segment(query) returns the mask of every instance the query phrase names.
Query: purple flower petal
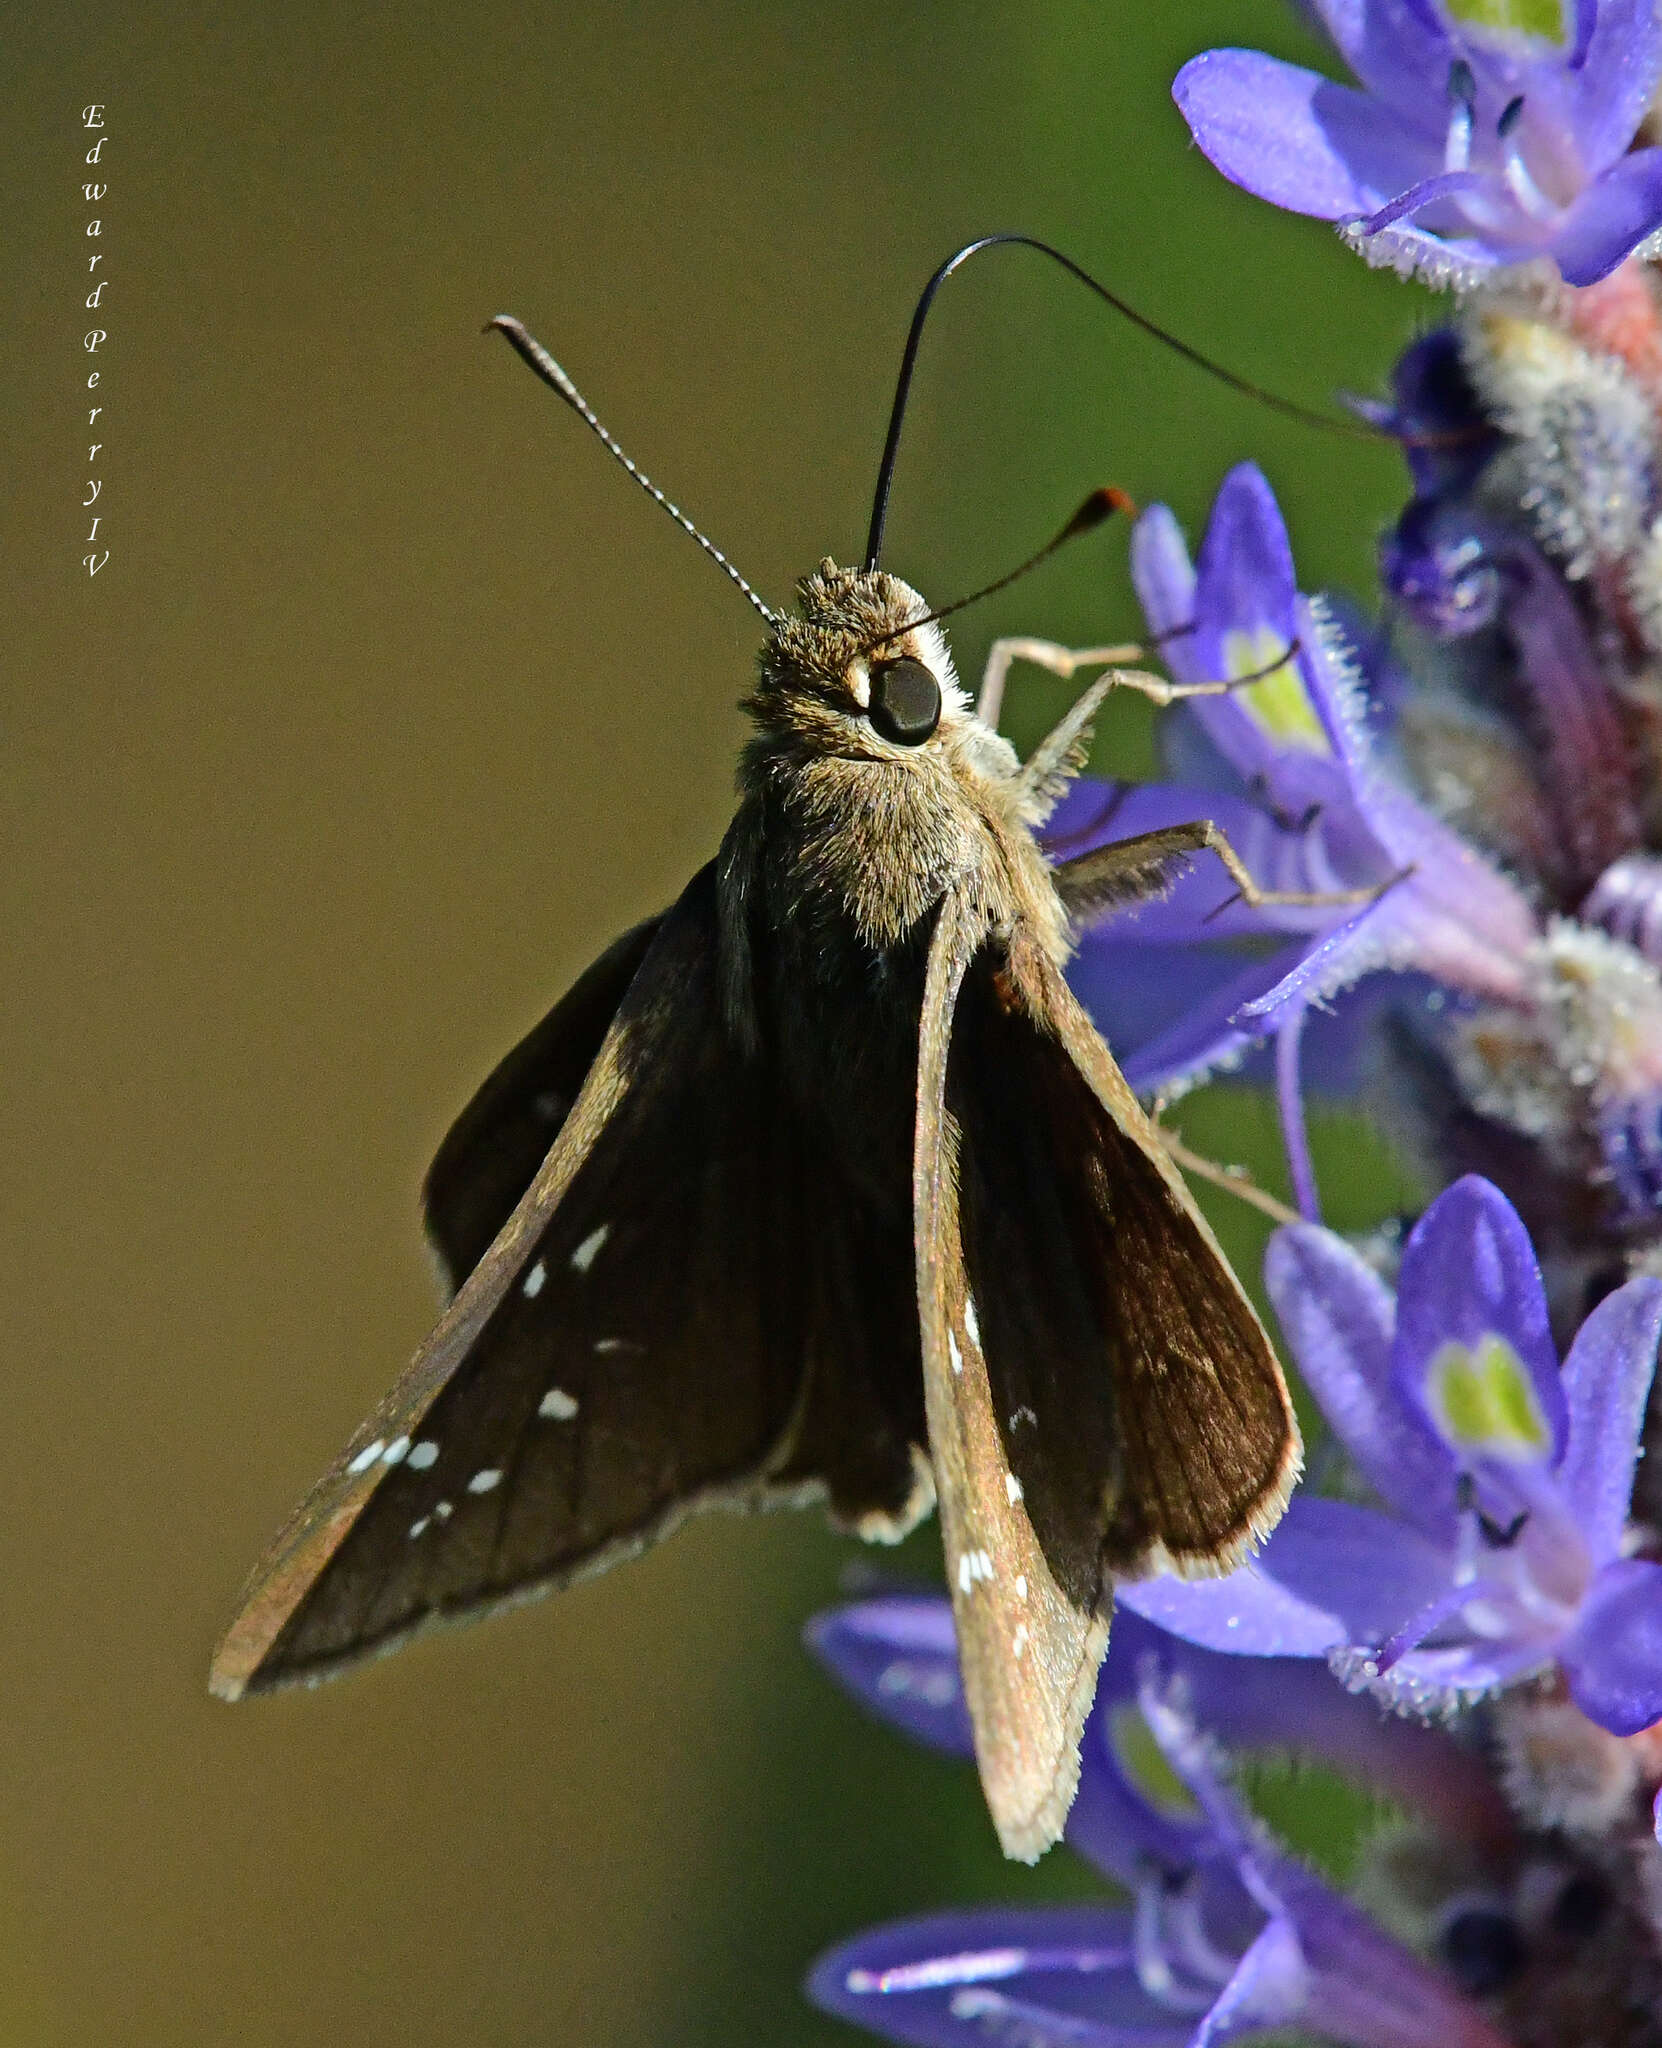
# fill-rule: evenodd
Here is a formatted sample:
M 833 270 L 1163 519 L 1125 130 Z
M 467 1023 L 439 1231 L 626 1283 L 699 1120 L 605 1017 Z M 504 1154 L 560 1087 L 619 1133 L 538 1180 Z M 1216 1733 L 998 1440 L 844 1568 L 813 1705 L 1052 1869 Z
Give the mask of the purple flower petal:
M 1453 54 L 1446 28 L 1430 0 L 1308 0 L 1312 8 L 1353 73 L 1374 97 L 1392 107 L 1407 123 L 1422 130 L 1440 146 L 1445 119 L 1441 92 Z
M 1399 1279 L 1393 1370 L 1404 1399 L 1418 1406 L 1460 1460 L 1547 1465 L 1555 1461 L 1566 1439 L 1565 1403 L 1540 1271 L 1527 1232 L 1505 1195 L 1479 1176 L 1465 1176 L 1436 1200 L 1417 1224 L 1405 1247 Z
M 962 1687 L 950 1603 L 936 1594 L 888 1594 L 846 1605 L 813 1617 L 804 1631 L 808 1646 L 839 1682 L 873 1714 L 925 1745 L 963 1757 L 973 1756 L 973 1739 Z
M 826 2011 L 917 2048 L 961 2048 L 976 2039 L 1078 2044 L 1090 2048 L 1188 2048 L 1194 2021 L 1153 1999 L 1137 1980 L 1130 1915 L 1103 1907 L 967 1910 L 906 1920 L 868 1931 L 819 1958 L 808 1979 L 808 1995 Z
M 1424 131 L 1418 131 L 1377 100 L 1258 52 L 1229 48 L 1209 52 L 1186 63 L 1174 81 L 1173 96 L 1201 150 L 1226 177 L 1256 195 L 1288 210 L 1329 220 L 1345 220 L 1372 214 L 1393 196 L 1440 169 L 1440 152 Z
M 1586 65 L 1600 13 L 1600 0 L 1574 0 L 1574 40 L 1568 61 L 1571 71 L 1580 71 Z
M 1583 161 L 1597 170 L 1618 159 L 1631 141 L 1645 113 L 1662 72 L 1662 23 L 1652 0 L 1596 0 L 1597 19 L 1577 71 L 1569 111 Z M 1578 15 L 1578 48 L 1584 25 L 1579 17 L 1590 1 L 1582 0 Z
M 1158 638 L 1173 634 L 1174 629 L 1190 624 L 1194 617 L 1195 575 L 1181 529 L 1169 507 L 1158 503 L 1149 507 L 1135 523 L 1130 544 L 1130 568 L 1135 590 L 1151 630 Z M 1180 655 L 1183 634 L 1169 643 Z
M 1181 1078 L 1214 1069 L 1241 1054 L 1263 1035 L 1264 1026 L 1254 1021 L 1240 1022 L 1249 1005 L 1266 990 L 1286 983 L 1310 948 L 1302 938 L 1272 955 L 1239 968 L 1168 1029 L 1121 1060 L 1122 1069 L 1131 1087 L 1143 1093 Z M 1089 987 L 1088 945 L 1073 969 Z
M 1355 1251 L 1330 1231 L 1303 1224 L 1282 1228 L 1271 1240 L 1265 1260 L 1265 1284 L 1300 1370 L 1331 1426 L 1380 1497 L 1437 1542 L 1452 1543 L 1457 1528 L 1454 1460 L 1415 1410 L 1405 1407 L 1390 1371 L 1395 1309 L 1391 1292 Z
M 1618 1736 L 1632 1736 L 1662 1719 L 1662 1564 L 1627 1558 L 1606 1565 L 1596 1576 L 1573 1630 L 1558 1651 L 1575 1704 L 1594 1722 Z
M 1640 1276 L 1607 1296 L 1585 1321 L 1572 1344 L 1562 1372 L 1567 1421 L 1565 1451 L 1557 1473 L 1558 1484 L 1595 1566 L 1619 1556 L 1628 1515 L 1642 1424 L 1662 1333 L 1662 1280 Z
M 1548 247 L 1567 283 L 1584 287 L 1606 276 L 1662 222 L 1662 149 L 1647 147 L 1622 158 L 1592 182 L 1571 202 Z
M 1346 779 L 1334 770 L 1339 751 L 1325 704 L 1312 688 L 1311 629 L 1301 611 L 1285 522 L 1268 480 L 1250 461 L 1231 470 L 1218 491 L 1200 551 L 1195 594 L 1195 633 L 1172 643 L 1167 656 L 1173 672 L 1186 682 L 1228 681 L 1277 665 L 1260 681 L 1230 695 L 1191 699 L 1185 709 L 1244 780 L 1264 779 L 1274 802 L 1292 812 L 1344 800 Z
M 1227 474 L 1215 498 L 1197 564 L 1195 654 L 1205 661 L 1204 677 L 1216 678 L 1227 674 L 1217 642 L 1230 631 L 1261 631 L 1277 643 L 1289 643 L 1295 635 L 1296 578 L 1286 524 L 1267 478 L 1254 462 L 1242 462 Z
M 1402 912 L 1391 901 L 1406 885 L 1368 905 L 1292 956 L 1290 952 L 1277 956 L 1287 969 L 1273 984 L 1242 1001 L 1238 1016 L 1243 1029 L 1260 1032 L 1273 1030 L 1294 1012 L 1343 990 L 1365 974 L 1383 965 L 1389 954 L 1382 935 L 1395 931 Z
M 1230 1980 L 1193 2037 L 1193 2048 L 1216 2048 L 1249 2032 L 1292 2024 L 1306 2008 L 1311 1980 L 1296 1929 L 1280 1915 L 1271 1918 L 1242 1958 Z
M 1253 1562 L 1222 1578 L 1190 1581 L 1162 1577 L 1119 1585 L 1117 1600 L 1170 1632 L 1206 1648 L 1238 1655 L 1320 1657 L 1343 1646 L 1380 1644 L 1447 1584 L 1451 1564 L 1447 1554 L 1407 1525 L 1361 1506 L 1300 1494 Z
M 1210 1006 L 1217 991 L 1233 982 L 1240 970 L 1240 956 L 1231 949 L 1190 946 L 1161 946 L 1088 932 L 1067 971 L 1070 984 L 1122 1065 L 1185 1021 L 1201 1006 Z

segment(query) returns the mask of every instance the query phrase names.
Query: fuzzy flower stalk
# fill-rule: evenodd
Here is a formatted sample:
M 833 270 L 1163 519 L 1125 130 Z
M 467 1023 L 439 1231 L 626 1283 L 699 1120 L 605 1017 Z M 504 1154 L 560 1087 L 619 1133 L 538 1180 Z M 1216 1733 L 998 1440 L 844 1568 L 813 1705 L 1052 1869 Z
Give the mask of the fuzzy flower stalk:
M 1336 227 L 1342 248 L 1448 292 L 1445 319 L 1410 342 L 1359 412 L 1402 451 L 1405 496 L 1378 545 L 1378 591 L 1362 603 L 1301 584 L 1272 481 L 1250 461 L 1227 471 L 1194 538 L 1159 504 L 1137 522 L 1131 568 L 1151 637 L 1177 682 L 1234 685 L 1163 711 L 1153 783 L 1080 778 L 1047 828 L 1055 858 L 1199 818 L 1221 826 L 1262 889 L 1306 900 L 1248 904 L 1204 861 L 1155 902 L 1115 910 L 1083 935 L 1070 974 L 1136 1089 L 1165 1103 L 1221 1075 L 1273 1090 L 1297 1215 L 1270 1240 L 1264 1285 L 1317 1423 L 1310 1475 L 1259 1555 L 1227 1579 L 1123 1585 L 1067 1838 L 1117 1889 L 1099 1904 L 941 1914 L 854 1936 L 817 1966 L 812 1995 L 857 2026 L 925 2048 L 1192 2048 L 1252 2037 L 1552 2048 L 1662 2048 L 1662 1412 L 1654 1390 L 1662 1317 L 1662 272 L 1662 13 L 1655 0 L 1299 0 L 1325 54 L 1316 70 L 1241 48 L 1198 53 L 1176 76 L 1173 96 L 1199 150 L 1245 194 Z M 822 1619 L 814 1648 L 863 1704 L 932 1747 L 967 1750 L 949 1610 L 942 1601 L 895 1594 Z M 1349 1896 L 1301 1864 L 1253 1816 L 1246 1758 L 1263 1749 L 1309 1757 L 1394 1801 L 1396 1814 L 1365 1831 Z M 1311 1098 L 1374 1119 L 1424 1188 L 1414 1213 L 1347 1240 L 1327 1228 L 1305 1123 Z

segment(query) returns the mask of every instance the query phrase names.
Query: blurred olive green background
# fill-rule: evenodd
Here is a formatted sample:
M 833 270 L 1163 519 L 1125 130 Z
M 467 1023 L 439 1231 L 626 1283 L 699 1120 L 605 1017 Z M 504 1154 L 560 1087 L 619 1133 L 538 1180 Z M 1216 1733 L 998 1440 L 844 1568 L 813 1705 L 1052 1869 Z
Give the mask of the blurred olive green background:
M 431 1147 L 485 1069 L 613 933 L 670 897 L 722 831 L 757 620 L 480 323 L 510 309 L 546 337 L 629 447 L 776 602 L 821 554 L 857 552 L 902 334 L 923 277 L 960 238 L 1016 224 L 1054 238 L 1236 369 L 1309 402 L 1376 383 L 1415 305 L 1344 257 L 1327 231 L 1248 202 L 1192 152 L 1167 90 L 1180 60 L 1220 40 L 1304 48 L 1277 0 L 971 0 L 958 4 L 583 5 L 13 8 L 5 52 L 7 428 L 3 757 L 5 1372 L 0 1427 L 0 2043 L 825 2044 L 841 2037 L 795 1989 L 814 1950 L 873 1917 L 969 1897 L 1050 1895 L 1085 1882 L 1057 1856 L 1035 1875 L 999 1865 L 970 1777 L 864 1724 L 798 1651 L 797 1630 L 856 1554 L 809 1519 L 707 1520 L 641 1564 L 476 1632 L 446 1636 L 330 1689 L 227 1710 L 204 1693 L 208 1650 L 264 1540 L 404 1361 L 434 1313 L 414 1198 Z M 1199 518 L 1226 466 L 1253 452 L 1284 493 L 1305 583 L 1362 581 L 1398 476 L 1388 453 L 1303 432 L 1216 389 L 1022 254 L 990 259 L 951 285 L 929 338 L 890 524 L 889 564 L 941 601 L 1013 563 L 1102 480 Z M 957 652 L 972 674 L 995 630 L 1102 639 L 1136 629 L 1112 531 L 961 622 Z M 103 325 L 101 574 L 84 574 L 87 327 Z M 1264 1115 L 1191 1115 L 1189 1134 L 1274 1164 Z M 83 202 L 84 103 L 107 106 L 100 205 Z M 1029 735 L 1066 691 L 1019 677 L 1013 723 Z M 88 247 L 104 250 L 104 305 L 86 313 Z M 1255 1269 L 1257 1225 L 1233 1214 L 1230 1244 Z

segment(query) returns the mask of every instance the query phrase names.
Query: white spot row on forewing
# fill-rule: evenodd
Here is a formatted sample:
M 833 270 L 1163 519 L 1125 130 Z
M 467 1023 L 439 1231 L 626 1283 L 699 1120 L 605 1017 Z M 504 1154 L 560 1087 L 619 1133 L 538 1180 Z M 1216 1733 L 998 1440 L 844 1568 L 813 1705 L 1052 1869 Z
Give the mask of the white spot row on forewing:
M 560 1421 L 570 1421 L 579 1411 L 579 1401 L 563 1388 L 556 1385 L 547 1390 L 539 1403 L 538 1414 L 544 1418 Z
M 610 1233 L 611 1224 L 602 1224 L 588 1235 L 575 1247 L 570 1256 L 570 1267 L 578 1273 L 587 1273 L 604 1246 Z

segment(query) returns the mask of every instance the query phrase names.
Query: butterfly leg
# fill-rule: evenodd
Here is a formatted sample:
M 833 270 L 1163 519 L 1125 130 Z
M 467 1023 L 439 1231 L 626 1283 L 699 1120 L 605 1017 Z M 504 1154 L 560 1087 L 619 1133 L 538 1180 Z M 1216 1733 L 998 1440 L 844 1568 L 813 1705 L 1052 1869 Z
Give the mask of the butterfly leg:
M 990 728 L 997 728 L 1008 671 L 1014 660 L 1027 661 L 1067 680 L 1084 667 L 1119 666 L 1142 659 L 1144 650 L 1136 644 L 1074 650 L 1049 641 L 1024 637 L 1012 637 L 995 640 L 987 656 L 976 711 L 978 719 Z
M 1022 659 L 1066 679 L 1087 667 L 1106 667 L 1117 671 L 1107 687 L 1132 687 L 1162 707 L 1194 697 L 1224 695 L 1266 679 L 1296 657 L 1299 643 L 1292 641 L 1272 662 L 1233 678 L 1180 684 L 1125 666 L 1146 658 L 1147 648 L 1137 643 L 1074 650 L 1050 641 L 1018 636 L 994 641 L 985 664 L 976 713 L 982 723 L 996 728 L 1011 662 Z
M 1203 819 L 1165 827 L 1099 847 L 1053 869 L 1053 880 L 1070 915 L 1083 923 L 1113 908 L 1139 902 L 1166 892 L 1178 868 L 1202 852 L 1214 852 L 1235 885 L 1236 895 L 1225 902 L 1243 901 L 1251 908 L 1339 908 L 1372 903 L 1411 871 L 1390 877 L 1383 882 L 1350 889 L 1321 891 L 1272 890 L 1260 888 L 1221 828 Z
M 1107 665 L 1107 672 L 1091 684 L 1034 752 L 1020 772 L 1021 795 L 1033 821 L 1042 823 L 1086 761 L 1094 716 L 1109 693 L 1117 688 L 1131 688 L 1162 708 L 1191 698 L 1225 695 L 1263 680 L 1292 657 L 1297 646 L 1291 645 L 1271 664 L 1227 680 L 1179 683 L 1121 664 L 1138 659 L 1143 651 L 1135 646 L 1071 650 L 1050 642 L 1022 639 L 996 641 L 987 661 L 978 713 L 983 723 L 995 723 L 1010 662 L 1020 657 L 1067 677 L 1083 666 Z

